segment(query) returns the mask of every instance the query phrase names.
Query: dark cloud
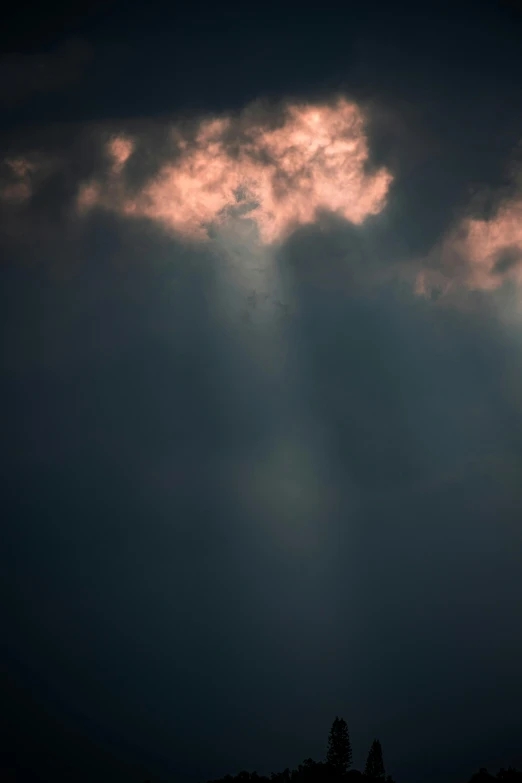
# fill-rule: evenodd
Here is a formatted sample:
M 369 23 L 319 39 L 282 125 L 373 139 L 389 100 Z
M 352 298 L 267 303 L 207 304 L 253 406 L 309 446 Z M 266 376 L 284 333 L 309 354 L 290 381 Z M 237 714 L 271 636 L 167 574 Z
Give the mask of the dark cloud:
M 374 286 L 361 233 L 341 225 L 303 230 L 282 250 L 278 264 L 297 297 L 287 323 L 288 367 L 300 363 L 300 399 L 321 432 L 327 474 L 321 477 L 337 500 L 327 515 L 307 516 L 306 530 L 316 529 L 319 543 L 312 558 L 303 553 L 304 520 L 290 519 L 283 505 L 266 507 L 264 494 L 280 496 L 280 474 L 264 471 L 262 496 L 246 510 L 237 488 L 281 429 L 281 388 L 270 384 L 211 308 L 219 258 L 183 247 L 148 225 L 96 212 L 69 246 L 77 255 L 65 279 L 52 272 L 52 259 L 3 265 L 3 400 L 9 423 L 4 433 L 3 493 L 9 524 L 1 574 L 24 619 L 5 621 L 18 679 L 32 678 L 34 693 L 65 715 L 79 733 L 111 747 L 114 755 L 165 776 L 167 772 L 202 778 L 246 766 L 268 771 L 323 752 L 322 736 L 339 704 L 352 714 L 356 762 L 377 729 L 382 737 L 390 768 L 413 780 L 430 761 L 435 736 L 456 769 L 467 770 L 479 742 L 493 765 L 515 754 L 513 684 L 522 642 L 511 625 L 521 588 L 516 566 L 522 450 L 521 410 L 514 393 L 521 373 L 517 344 L 506 343 L 495 317 L 485 306 L 472 315 L 435 308 L 403 287 Z M 52 727 L 45 759 L 34 762 L 51 771 L 65 734 Z M 491 660 L 502 654 L 502 672 L 488 688 Z M 447 700 L 453 704 L 454 724 L 445 715 Z M 305 714 L 295 733 L 296 710 Z M 216 727 L 201 735 L 201 722 Z
M 90 48 L 84 41 L 72 39 L 53 50 L 40 53 L 6 53 L 0 60 L 0 102 L 9 105 L 15 104 L 31 98 L 36 94 L 64 89 L 83 75 L 84 70 L 91 56 Z
M 240 37 L 212 15 L 153 33 L 149 10 L 130 32 L 91 33 L 95 55 L 90 80 L 70 86 L 67 101 L 28 88 L 34 54 L 24 54 L 25 90 L 2 130 L 0 273 L 2 448 L 0 475 L 4 529 L 0 558 L 4 616 L 2 654 L 11 677 L 3 711 L 11 716 L 6 767 L 21 779 L 207 779 L 245 768 L 268 772 L 324 755 L 327 730 L 336 712 L 349 720 L 357 767 L 374 735 L 382 740 L 387 767 L 398 781 L 464 779 L 479 765 L 521 764 L 518 737 L 522 636 L 515 620 L 522 596 L 519 566 L 522 471 L 519 239 L 514 235 L 520 190 L 516 143 L 522 136 L 516 101 L 519 68 L 506 19 L 498 9 L 486 31 L 481 14 L 423 20 L 419 9 L 397 19 L 385 8 L 377 21 L 361 13 L 335 26 L 324 14 L 244 27 Z M 342 92 L 365 112 L 370 154 L 361 171 L 368 180 L 383 168 L 393 174 L 384 208 L 357 225 L 324 209 L 274 247 L 255 244 L 253 224 L 233 209 L 207 240 L 189 241 L 144 214 L 131 216 L 102 202 L 80 215 L 77 195 L 87 182 L 113 183 L 114 166 L 128 200 L 136 199 L 176 155 L 170 129 L 180 126 L 191 150 L 204 121 L 229 116 L 232 125 L 220 138 L 229 159 L 238 161 L 250 124 L 282 128 L 286 104 L 333 102 Z M 483 242 L 470 243 L 470 226 L 480 240 L 501 229 L 486 256 Z

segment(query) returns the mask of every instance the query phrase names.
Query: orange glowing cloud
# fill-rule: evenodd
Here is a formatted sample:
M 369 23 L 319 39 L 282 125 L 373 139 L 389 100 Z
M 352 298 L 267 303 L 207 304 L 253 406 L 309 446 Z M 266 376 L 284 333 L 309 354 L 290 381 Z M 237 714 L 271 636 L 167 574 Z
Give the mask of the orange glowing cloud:
M 492 220 L 469 220 L 465 228 L 467 233 L 463 248 L 470 263 L 470 283 L 474 288 L 491 289 L 498 287 L 504 279 L 511 278 L 522 283 L 522 269 L 519 263 L 522 259 L 522 200 L 504 204 Z
M 255 221 L 261 241 L 267 244 L 284 239 L 297 226 L 314 222 L 320 209 L 331 211 L 356 224 L 382 211 L 393 175 L 384 169 L 371 173 L 366 170 L 369 155 L 362 112 L 355 104 L 342 99 L 334 105 L 287 105 L 278 128 L 250 120 L 246 112 L 239 120 L 228 117 L 201 121 L 192 139 L 184 138 L 179 129 L 173 128 L 174 151 L 172 156 L 138 195 L 130 195 L 120 175 L 134 148 L 134 142 L 122 136 L 112 140 L 108 149 L 113 161 L 110 180 L 84 183 L 79 191 L 77 205 L 81 211 L 97 205 L 131 216 L 147 217 L 180 235 L 191 238 L 206 239 L 209 225 L 223 222 L 231 214 Z
M 113 161 L 112 166 L 113 172 L 117 174 L 121 172 L 126 162 L 133 152 L 134 144 L 131 140 L 124 137 L 115 137 L 108 143 L 108 151 Z
M 496 290 L 506 279 L 522 284 L 522 199 L 516 199 L 504 203 L 490 220 L 480 219 L 466 219 L 445 239 L 437 253 L 438 270 L 426 269 L 419 273 L 416 283 L 417 293 L 425 295 L 435 287 L 444 292 L 461 285 L 470 290 Z

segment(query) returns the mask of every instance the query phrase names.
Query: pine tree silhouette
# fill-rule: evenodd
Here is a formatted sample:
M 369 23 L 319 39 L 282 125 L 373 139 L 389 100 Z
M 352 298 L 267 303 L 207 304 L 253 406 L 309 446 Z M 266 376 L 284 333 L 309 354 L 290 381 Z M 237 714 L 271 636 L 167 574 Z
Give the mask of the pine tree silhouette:
M 374 739 L 369 751 L 366 763 L 364 775 L 372 779 L 385 781 L 385 770 L 383 760 L 382 747 L 380 742 L 378 739 Z
M 329 733 L 328 744 L 328 748 L 326 758 L 326 763 L 332 772 L 338 775 L 345 775 L 351 765 L 352 759 L 352 752 L 347 724 L 345 720 L 336 716 Z

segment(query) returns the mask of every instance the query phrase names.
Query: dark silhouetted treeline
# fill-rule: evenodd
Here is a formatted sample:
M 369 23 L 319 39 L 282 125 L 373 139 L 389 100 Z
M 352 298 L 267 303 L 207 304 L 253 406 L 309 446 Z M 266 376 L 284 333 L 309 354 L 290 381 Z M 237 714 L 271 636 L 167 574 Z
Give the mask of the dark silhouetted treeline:
M 316 761 L 310 758 L 305 759 L 296 769 L 287 768 L 281 772 L 273 772 L 268 776 L 260 775 L 256 772 L 242 771 L 235 775 L 227 775 L 220 779 L 210 781 L 206 783 L 369 783 L 374 780 L 378 783 L 396 783 L 391 775 L 386 773 L 381 742 L 375 738 L 368 751 L 364 772 L 352 768 L 352 751 L 347 722 L 342 718 L 336 717 L 329 732 L 327 751 L 324 761 Z M 495 777 L 484 768 L 473 774 L 466 783 L 522 783 L 522 772 L 511 767 L 506 770 L 502 768 Z

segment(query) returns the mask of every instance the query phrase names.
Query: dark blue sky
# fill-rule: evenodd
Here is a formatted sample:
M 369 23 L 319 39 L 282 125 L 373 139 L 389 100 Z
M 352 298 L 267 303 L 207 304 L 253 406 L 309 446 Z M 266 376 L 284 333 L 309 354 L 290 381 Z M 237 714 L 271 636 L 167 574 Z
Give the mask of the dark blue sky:
M 266 773 L 324 756 L 329 726 L 337 713 L 348 720 L 357 768 L 375 735 L 382 741 L 385 764 L 398 783 L 466 780 L 478 766 L 522 765 L 520 707 L 522 696 L 522 523 L 522 232 L 517 229 L 522 199 L 522 11 L 517 3 L 423 4 L 296 5 L 159 7 L 93 2 L 88 8 L 14 7 L 2 27 L 0 67 L 0 274 L 2 445 L 0 462 L 3 698 L 2 771 L 8 781 L 202 781 L 245 769 Z M 358 224 L 324 209 L 311 224 L 296 225 L 276 244 L 256 250 L 231 217 L 230 233 L 194 242 L 145 213 L 125 214 L 122 198 L 138 199 L 169 160 L 169 127 L 185 127 L 192 145 L 203 122 L 219 113 L 235 118 L 255 101 L 276 124 L 286 105 L 324 105 L 340 94 L 363 109 L 369 157 L 358 174 L 364 185 L 382 170 L 393 175 L 384 206 Z M 137 139 L 120 184 L 112 185 L 106 146 L 112 134 Z M 74 206 L 83 184 L 100 182 L 108 195 L 84 216 Z M 235 284 L 253 263 L 262 265 L 268 292 Z M 224 141 L 230 161 L 244 149 L 247 121 Z M 468 218 L 476 220 L 479 244 L 458 242 Z M 428 292 L 418 287 L 422 274 L 435 281 Z

